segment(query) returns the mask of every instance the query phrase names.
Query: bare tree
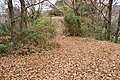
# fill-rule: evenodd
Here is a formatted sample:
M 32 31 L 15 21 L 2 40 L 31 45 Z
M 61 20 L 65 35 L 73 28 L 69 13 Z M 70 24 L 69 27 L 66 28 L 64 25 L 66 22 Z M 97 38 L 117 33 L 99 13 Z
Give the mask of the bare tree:
M 37 16 L 39 16 L 42 10 L 42 7 L 43 3 L 40 4 L 39 5 L 37 13 Z M 38 0 L 39 4 L 41 2 L 41 0 Z
M 8 0 L 8 4 L 9 14 L 10 21 L 10 25 L 11 29 L 10 27 L 11 31 L 11 38 L 14 44 L 16 44 L 15 33 L 16 35 L 15 25 L 16 27 L 14 17 L 14 12 L 13 7 L 12 0 Z
M 27 4 L 27 6 L 30 6 L 29 9 L 31 12 L 31 19 L 33 19 L 36 15 L 35 9 L 35 5 L 32 4 L 35 4 L 36 0 L 26 0 Z M 38 5 L 41 3 L 37 4 Z M 31 7 L 31 5 L 32 5 L 32 6 Z
M 80 4 L 81 0 L 71 0 L 71 4 L 69 0 L 69 3 L 68 0 L 64 0 L 64 3 L 70 8 L 74 11 L 75 15 L 79 16 L 81 14 L 77 11 L 79 11 L 80 6 L 81 2 Z
M 107 34 L 106 39 L 109 40 L 111 39 L 111 22 L 112 12 L 112 8 L 113 0 L 109 0 L 108 9 L 109 10 L 108 13 L 108 21 L 107 30 Z
M 100 1 L 98 2 L 106 7 L 102 7 L 104 8 L 100 10 L 94 3 L 93 0 L 90 0 L 91 3 L 95 8 L 96 9 L 100 12 L 105 20 L 106 23 L 104 24 L 106 25 L 105 28 L 106 28 L 105 37 L 106 40 L 110 40 L 111 38 L 111 22 L 112 12 L 112 8 L 113 0 L 109 0 L 107 5 L 103 3 L 105 1 Z M 107 7 L 108 12 L 107 13 L 107 17 L 104 15 L 103 10 Z
M 25 6 L 25 1 L 24 0 L 20 0 L 21 6 L 21 23 L 20 21 L 21 24 L 20 25 L 22 30 L 22 27 L 25 27 L 23 26 L 27 27 L 27 10 Z

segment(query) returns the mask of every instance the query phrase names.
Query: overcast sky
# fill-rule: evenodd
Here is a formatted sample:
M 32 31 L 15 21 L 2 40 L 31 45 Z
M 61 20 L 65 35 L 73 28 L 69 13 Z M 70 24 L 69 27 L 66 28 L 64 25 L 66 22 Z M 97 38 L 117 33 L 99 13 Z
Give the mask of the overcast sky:
M 4 4 L 3 0 L 0 0 L 0 12 L 2 12 L 2 8 L 6 7 L 8 6 Z M 14 7 L 15 6 L 17 5 L 15 4 L 19 5 L 19 0 L 13 0 Z M 49 0 L 54 4 L 55 4 L 56 0 Z M 120 6 L 120 0 L 117 0 L 119 3 Z

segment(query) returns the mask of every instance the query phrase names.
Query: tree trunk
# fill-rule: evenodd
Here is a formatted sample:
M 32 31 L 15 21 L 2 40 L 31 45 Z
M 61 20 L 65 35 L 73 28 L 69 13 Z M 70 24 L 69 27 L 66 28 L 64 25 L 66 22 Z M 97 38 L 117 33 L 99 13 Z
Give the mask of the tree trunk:
M 10 24 L 11 34 L 11 38 L 13 43 L 16 44 L 16 40 L 15 36 L 16 32 L 15 27 L 16 26 L 15 23 L 14 16 L 14 12 L 13 7 L 12 0 L 8 0 L 8 4 L 9 14 Z
M 24 0 L 20 0 L 21 6 L 21 26 L 20 24 L 21 30 L 24 26 L 27 27 L 27 11 L 25 7 L 25 1 Z
M 40 13 L 41 9 L 40 11 L 41 7 L 41 4 L 39 4 L 39 8 L 38 9 L 37 16 L 39 16 L 41 12 Z M 40 3 L 41 0 L 39 0 L 39 3 Z
M 110 40 L 111 38 L 110 39 L 111 35 L 111 23 L 112 11 L 112 6 L 113 0 L 109 0 L 109 4 L 108 9 L 109 10 L 108 15 L 108 22 L 107 29 L 107 33 L 106 40 Z

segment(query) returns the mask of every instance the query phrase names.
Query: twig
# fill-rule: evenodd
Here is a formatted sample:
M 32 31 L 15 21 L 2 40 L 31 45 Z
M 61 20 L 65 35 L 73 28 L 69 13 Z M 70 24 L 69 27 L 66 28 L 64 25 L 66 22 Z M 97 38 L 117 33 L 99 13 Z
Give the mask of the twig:
M 95 6 L 92 0 L 90 0 L 90 1 L 94 8 L 98 10 L 102 15 L 107 22 L 109 20 L 105 17 L 104 13 Z

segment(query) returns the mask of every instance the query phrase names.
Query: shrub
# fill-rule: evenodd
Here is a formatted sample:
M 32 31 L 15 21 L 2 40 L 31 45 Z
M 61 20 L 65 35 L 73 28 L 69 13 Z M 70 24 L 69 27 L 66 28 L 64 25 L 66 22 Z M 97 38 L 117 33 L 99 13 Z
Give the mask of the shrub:
M 4 55 L 8 52 L 13 51 L 13 47 L 14 47 L 13 43 L 8 39 L 5 40 L 0 43 L 0 55 Z
M 82 18 L 81 19 L 81 36 L 84 37 L 89 37 L 94 38 L 98 40 L 104 40 L 104 33 L 105 31 L 104 26 L 102 21 L 92 22 L 91 19 L 84 17 Z
M 65 6 L 62 6 L 58 9 L 62 10 L 63 13 L 65 13 L 69 11 L 69 8 L 68 7 L 64 5 Z
M 113 22 L 111 28 L 111 41 L 116 43 L 120 43 L 120 37 L 119 39 L 120 35 L 120 32 L 118 31 L 119 27 L 117 23 L 115 22 Z
M 0 36 L 3 36 L 10 35 L 10 32 L 9 25 L 6 21 L 5 23 L 0 23 Z
M 95 26 L 95 36 L 94 34 L 95 38 L 95 39 L 100 40 L 105 40 L 105 28 L 103 23 L 99 21 L 100 22 L 98 22 L 94 24 Z
M 5 50 L 6 46 L 4 44 L 0 44 L 0 55 L 4 54 L 6 52 L 6 48 Z
M 65 34 L 67 34 L 71 36 L 80 36 L 81 34 L 80 22 L 78 17 L 76 16 L 75 15 L 75 14 L 69 11 L 65 14 L 64 19 L 65 31 L 64 30 Z
M 37 48 L 40 48 L 41 50 L 46 48 L 47 45 L 51 43 L 49 42 L 54 38 L 55 34 L 55 30 L 54 25 L 49 22 L 48 19 L 49 18 L 43 17 L 41 18 L 39 18 L 35 20 L 33 26 L 27 29 L 23 29 L 23 30 L 17 33 L 17 40 L 21 45 L 25 46 L 28 45 L 26 46 L 32 45 Z
M 33 53 L 34 48 L 35 49 L 40 51 L 46 49 L 52 49 L 52 46 L 54 49 L 55 45 L 58 46 L 59 46 L 58 44 L 53 42 L 52 40 L 55 36 L 55 29 L 53 24 L 49 22 L 48 18 L 44 17 L 40 18 L 38 18 L 36 19 L 31 27 L 23 29 L 22 31 L 17 31 L 16 36 L 17 43 L 15 44 L 12 43 L 10 39 L 3 40 L 0 44 L 0 55 L 4 55 L 6 53 L 13 51 L 17 53 L 19 53 L 23 55 L 25 54 L 32 53 Z
M 89 18 L 83 17 L 85 18 L 81 18 L 81 36 L 84 37 L 93 37 L 94 35 L 94 30 L 95 32 L 94 27 L 91 23 L 91 20 Z

